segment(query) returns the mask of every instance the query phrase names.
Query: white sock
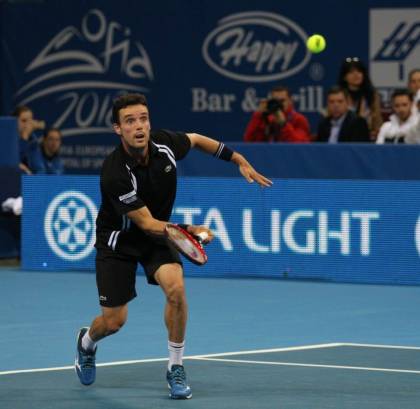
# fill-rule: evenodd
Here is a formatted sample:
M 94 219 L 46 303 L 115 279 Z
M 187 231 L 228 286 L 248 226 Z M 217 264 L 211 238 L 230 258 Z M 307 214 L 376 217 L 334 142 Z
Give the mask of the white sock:
M 181 343 L 177 343 L 170 341 L 168 341 L 169 359 L 168 366 L 168 370 L 171 370 L 173 364 L 174 365 L 182 365 L 182 359 L 183 359 L 185 340 Z
M 92 351 L 95 349 L 96 345 L 96 344 L 91 338 L 89 334 L 89 331 L 87 331 L 83 337 L 82 340 L 82 348 L 86 351 Z

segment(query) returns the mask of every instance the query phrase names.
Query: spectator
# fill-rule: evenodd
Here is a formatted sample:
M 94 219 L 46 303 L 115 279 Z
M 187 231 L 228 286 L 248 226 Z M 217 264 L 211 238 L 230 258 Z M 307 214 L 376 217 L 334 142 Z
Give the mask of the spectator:
M 408 84 L 408 88 L 411 92 L 413 96 L 415 102 L 412 106 L 412 110 L 415 114 L 419 112 L 420 98 L 420 68 L 416 68 L 416 69 L 411 70 L 409 74 Z
M 407 89 L 395 90 L 391 98 L 393 113 L 390 117 L 390 120 L 384 123 L 380 129 L 376 143 L 378 144 L 391 143 L 397 143 L 420 144 L 420 117 L 418 113 L 412 112 L 413 98 L 412 93 Z
M 33 173 L 28 159 L 36 153 L 34 151 L 39 149 L 36 135 L 34 133 L 35 130 L 41 130 L 45 128 L 45 121 L 34 120 L 32 111 L 29 107 L 22 105 L 16 107 L 12 115 L 17 118 L 19 139 L 19 144 L 20 162 L 19 167 L 24 173 L 29 174 Z
M 408 88 L 412 93 L 414 96 L 420 89 L 420 68 L 417 68 L 410 71 L 409 76 L 408 84 Z
M 338 85 L 348 90 L 350 97 L 350 109 L 360 116 L 366 119 L 369 128 L 371 140 L 375 140 L 383 121 L 381 111 L 381 103 L 379 94 L 375 89 L 370 79 L 365 65 L 357 58 L 346 58 L 343 62 L 339 74 Z
M 357 115 L 350 110 L 349 101 L 349 96 L 347 90 L 337 86 L 330 89 L 327 94 L 327 117 L 321 120 L 318 127 L 317 142 L 337 143 L 346 142 L 370 142 L 368 125 L 365 119 Z
M 34 173 L 41 174 L 60 174 L 64 173 L 64 167 L 59 153 L 61 145 L 61 138 L 62 140 L 61 132 L 56 128 L 48 128 L 44 133 L 41 143 L 39 153 L 32 158 L 31 163 L 34 169 Z
M 250 121 L 247 126 L 244 137 L 244 141 L 249 142 L 292 142 L 296 143 L 303 142 L 310 142 L 310 130 L 308 120 L 301 114 L 294 110 L 290 93 L 287 87 L 279 86 L 272 89 L 270 95 L 270 99 L 261 101 L 259 110 L 253 113 Z

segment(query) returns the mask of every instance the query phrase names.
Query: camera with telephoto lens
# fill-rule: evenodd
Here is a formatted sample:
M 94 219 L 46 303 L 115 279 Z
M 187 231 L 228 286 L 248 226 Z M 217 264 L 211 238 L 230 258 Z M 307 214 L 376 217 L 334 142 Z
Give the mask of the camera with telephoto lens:
M 283 111 L 283 101 L 279 100 L 275 98 L 272 98 L 267 101 L 266 110 L 265 112 L 268 114 L 273 114 L 279 111 Z

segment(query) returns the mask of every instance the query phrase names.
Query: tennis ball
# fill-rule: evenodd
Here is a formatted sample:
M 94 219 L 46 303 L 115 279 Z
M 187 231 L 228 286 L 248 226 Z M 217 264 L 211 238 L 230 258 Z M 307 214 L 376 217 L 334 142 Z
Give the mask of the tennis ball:
M 309 51 L 313 53 L 319 53 L 323 51 L 325 49 L 326 45 L 326 41 L 324 37 L 322 35 L 318 34 L 314 34 L 307 39 L 306 45 Z

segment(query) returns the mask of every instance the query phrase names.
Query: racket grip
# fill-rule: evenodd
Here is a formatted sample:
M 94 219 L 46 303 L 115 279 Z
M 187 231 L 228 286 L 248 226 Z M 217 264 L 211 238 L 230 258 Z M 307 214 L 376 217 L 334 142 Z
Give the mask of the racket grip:
M 199 240 L 199 241 L 203 241 L 207 239 L 209 237 L 207 232 L 204 231 L 195 235 Z

